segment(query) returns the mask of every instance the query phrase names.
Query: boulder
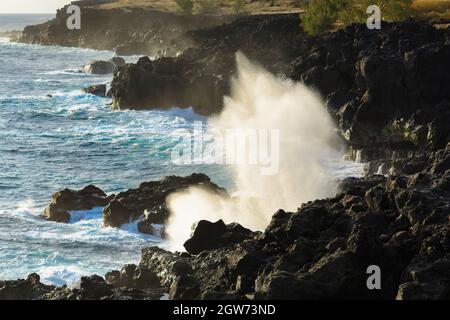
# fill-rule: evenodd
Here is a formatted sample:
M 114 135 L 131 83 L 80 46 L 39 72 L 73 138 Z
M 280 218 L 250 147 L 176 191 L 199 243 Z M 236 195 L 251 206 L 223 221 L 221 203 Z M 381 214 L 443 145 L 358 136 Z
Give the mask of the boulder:
M 92 185 L 90 185 L 78 191 L 67 189 L 57 192 L 52 196 L 50 205 L 44 210 L 44 217 L 48 220 L 58 222 L 67 223 L 71 220 L 70 211 L 90 210 L 97 207 L 105 207 L 109 201 L 106 194 L 100 189 Z
M 234 245 L 252 237 L 256 234 L 238 224 L 234 224 L 226 225 L 221 219 L 215 223 L 212 223 L 208 221 L 199 221 L 196 227 L 191 238 L 185 242 L 184 246 L 189 253 L 194 254 L 198 254 L 206 250 L 211 250 Z
M 203 174 L 192 174 L 191 176 L 183 177 L 171 176 L 167 177 L 160 181 L 144 182 L 136 189 L 131 189 L 116 195 L 109 204 L 104 208 L 103 215 L 103 221 L 105 226 L 110 227 L 119 227 L 124 224 L 140 220 L 139 226 L 140 230 L 146 233 L 154 234 L 152 224 L 164 224 L 170 215 L 166 205 L 166 199 L 171 193 L 181 191 L 193 186 L 201 187 L 218 193 L 226 197 L 228 196 L 225 190 L 212 183 L 209 177 Z
M 82 90 L 86 93 L 101 97 L 106 97 L 107 91 L 107 86 L 104 84 L 98 84 L 100 85 L 95 85 L 88 87 Z
M 125 205 L 121 201 L 113 199 L 103 210 L 103 222 L 105 226 L 113 227 L 118 228 L 124 224 L 132 222 L 132 214 L 130 209 Z
M 157 223 L 153 222 L 153 220 L 147 218 L 137 223 L 137 228 L 140 233 L 151 235 L 162 238 L 162 239 L 166 239 L 167 235 L 165 226 L 163 225 L 166 221 L 166 217 L 165 216 L 161 223 Z
M 113 74 L 116 69 L 116 65 L 113 61 L 93 60 L 95 61 L 91 61 L 86 65 L 82 68 L 83 72 L 89 74 L 95 74 L 99 75 L 108 74 Z
M 137 228 L 140 233 L 151 235 L 156 235 L 157 231 L 154 226 L 151 222 L 147 220 L 142 220 L 144 221 L 139 221 L 137 225 Z

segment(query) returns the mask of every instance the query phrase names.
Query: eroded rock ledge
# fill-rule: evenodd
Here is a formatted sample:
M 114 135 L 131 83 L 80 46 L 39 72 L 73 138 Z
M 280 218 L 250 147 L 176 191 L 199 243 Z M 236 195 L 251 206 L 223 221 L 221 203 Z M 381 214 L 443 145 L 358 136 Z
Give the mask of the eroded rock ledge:
M 181 107 L 192 107 L 196 113 L 208 115 L 220 112 L 223 106 L 223 96 L 230 94 L 230 80 L 235 71 L 235 54 L 238 50 L 273 73 L 281 74 L 296 81 L 301 81 L 316 89 L 322 94 L 330 112 L 338 124 L 343 137 L 353 148 L 362 150 L 361 159 L 366 160 L 390 157 L 395 150 L 397 154 L 444 148 L 449 138 L 450 126 L 447 120 L 450 116 L 450 76 L 447 71 L 450 67 L 450 30 L 438 29 L 427 23 L 409 22 L 383 24 L 382 30 L 368 30 L 365 25 L 353 25 L 337 32 L 314 38 L 306 36 L 299 27 L 298 14 L 242 17 L 230 24 L 189 32 L 190 37 L 198 44 L 176 58 L 166 58 L 153 61 L 144 57 L 136 64 L 130 64 L 117 72 L 112 83 L 112 94 L 115 107 L 137 109 Z
M 389 176 L 373 175 L 362 178 L 348 178 L 341 183 L 341 193 L 334 198 L 314 201 L 303 205 L 295 212 L 278 211 L 264 232 L 253 232 L 236 224 L 226 225 L 221 221 L 215 223 L 203 221 L 199 223 L 191 239 L 186 242 L 187 253 L 173 253 L 154 247 L 143 249 L 140 266 L 125 266 L 122 270 L 109 273 L 105 280 L 97 276 L 83 278 L 78 289 L 58 288 L 41 284 L 37 275 L 32 275 L 26 280 L 0 282 L 0 298 L 39 299 L 153 299 L 164 292 L 169 292 L 171 299 L 418 299 L 450 299 L 450 143 L 446 148 L 422 157 L 423 166 L 409 165 L 407 172 L 393 168 Z M 372 265 L 380 266 L 382 273 L 382 289 L 371 291 L 366 288 L 367 268 Z M 405 165 L 417 159 L 405 159 Z
M 27 26 L 17 41 L 34 44 L 89 48 L 103 50 L 116 50 L 118 55 L 134 55 L 139 54 L 153 56 L 174 56 L 178 53 L 192 46 L 192 40 L 185 35 L 186 31 L 218 25 L 233 20 L 231 16 L 214 16 L 210 15 L 200 16 L 182 16 L 172 13 L 153 10 L 135 9 L 128 8 L 122 9 L 101 9 L 81 5 L 82 25 L 81 30 L 68 30 L 66 23 L 69 16 L 66 12 L 67 6 L 57 11 L 56 18 L 48 22 L 39 25 Z
M 247 54 L 252 60 L 260 62 L 265 66 L 269 66 L 271 71 L 288 73 L 289 63 L 301 52 L 300 48 L 305 45 L 304 41 L 305 37 L 299 26 L 299 15 L 271 15 L 251 16 L 240 18 L 230 24 L 226 24 L 209 29 L 202 29 L 190 32 L 187 34 L 197 44 L 176 58 L 164 58 L 153 61 L 146 57 L 141 58 L 137 64 L 130 64 L 117 72 L 111 85 L 114 107 L 120 108 L 147 109 L 151 108 L 192 107 L 195 112 L 204 115 L 210 115 L 221 111 L 224 96 L 229 95 L 231 75 L 235 72 L 235 53 L 240 50 Z
M 171 299 L 225 299 L 229 298 L 250 299 L 450 299 L 450 145 L 445 149 L 429 155 L 425 167 L 410 171 L 408 175 L 395 171 L 387 177 L 375 175 L 359 179 L 353 178 L 347 179 L 341 183 L 342 192 L 335 198 L 307 203 L 296 212 L 277 212 L 263 234 L 257 233 L 241 240 L 236 244 L 224 244 L 195 255 L 197 251 L 185 246 L 192 254 L 173 254 L 157 248 L 148 248 L 143 251 L 141 265 L 159 272 L 163 282 L 171 286 L 170 295 Z M 372 265 L 380 266 L 382 273 L 382 289 L 371 291 L 366 288 L 367 268 Z M 198 239 L 198 235 L 194 234 L 187 244 Z
M 206 189 L 210 191 L 218 193 L 224 197 L 228 197 L 226 190 L 211 182 L 210 178 L 203 174 L 195 174 L 185 177 L 169 176 L 159 181 L 145 182 L 135 189 L 130 189 L 115 195 L 114 194 L 107 196 L 105 192 L 95 186 L 88 186 L 79 191 L 67 189 L 67 188 L 52 195 L 51 203 L 44 211 L 44 217 L 48 220 L 57 222 L 68 223 L 70 220 L 72 211 L 85 211 L 100 207 L 104 207 L 103 212 L 103 223 L 105 227 L 113 227 L 118 228 L 125 224 L 138 221 L 138 230 L 143 233 L 155 235 L 156 231 L 152 225 L 165 224 L 169 216 L 169 212 L 166 205 L 166 199 L 171 193 L 180 192 L 188 188 L 193 186 Z

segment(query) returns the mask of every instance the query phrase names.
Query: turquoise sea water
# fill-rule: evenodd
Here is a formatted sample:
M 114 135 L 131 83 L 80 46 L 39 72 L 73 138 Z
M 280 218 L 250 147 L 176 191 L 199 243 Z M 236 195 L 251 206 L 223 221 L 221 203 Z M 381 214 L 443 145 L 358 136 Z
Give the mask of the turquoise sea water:
M 112 193 L 138 186 L 142 182 L 161 178 L 169 174 L 186 175 L 196 172 L 203 172 L 210 175 L 219 184 L 226 186 L 230 183 L 223 168 L 215 166 L 176 166 L 169 160 L 170 148 L 174 142 L 170 135 L 176 130 L 182 128 L 191 128 L 193 121 L 203 119 L 188 110 L 173 109 L 168 111 L 110 111 L 111 100 L 85 94 L 80 90 L 87 85 L 109 82 L 112 76 L 96 76 L 79 73 L 74 71 L 90 60 L 112 58 L 113 52 L 19 44 L 2 39 L 0 45 L 0 279 L 13 279 L 26 276 L 32 272 L 39 272 L 46 282 L 59 284 L 76 280 L 80 275 L 97 273 L 101 275 L 126 263 L 138 262 L 141 248 L 161 242 L 158 238 L 141 235 L 135 232 L 135 225 L 126 226 L 120 230 L 101 228 L 101 210 L 94 210 L 75 223 L 64 225 L 43 221 L 39 216 L 49 201 L 52 193 L 66 187 L 77 189 L 93 183 L 107 192 Z

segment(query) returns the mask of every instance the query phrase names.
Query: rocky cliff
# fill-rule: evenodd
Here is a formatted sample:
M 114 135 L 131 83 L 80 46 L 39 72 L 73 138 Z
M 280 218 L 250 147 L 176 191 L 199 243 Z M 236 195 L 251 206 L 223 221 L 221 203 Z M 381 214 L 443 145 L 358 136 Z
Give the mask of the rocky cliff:
M 404 159 L 392 167 L 388 176 L 372 175 L 361 178 L 350 178 L 342 181 L 339 194 L 333 198 L 306 203 L 295 212 L 277 211 L 264 232 L 253 232 L 237 224 L 226 225 L 221 221 L 213 222 L 201 221 L 185 244 L 187 253 L 172 253 L 156 247 L 143 249 L 140 265 L 127 265 L 121 270 L 112 271 L 103 278 L 98 276 L 83 277 L 78 288 L 46 286 L 40 283 L 38 275 L 32 274 L 26 280 L 0 281 L 0 299 L 159 299 L 163 293 L 170 293 L 170 299 L 397 299 L 402 300 L 433 299 L 450 299 L 450 143 L 446 148 L 415 158 Z M 369 266 L 379 266 L 382 276 L 379 290 L 369 290 L 367 286 Z M 137 205 L 146 201 L 144 197 L 135 201 Z M 196 175 L 188 179 L 206 178 Z
M 133 9 L 100 9 L 93 7 L 81 6 L 81 30 L 68 30 L 67 25 L 67 6 L 58 10 L 55 19 L 39 25 L 27 26 L 18 41 L 25 43 L 89 48 L 107 50 L 116 50 L 118 55 L 130 55 L 139 54 L 153 56 L 174 56 L 192 45 L 192 40 L 184 34 L 189 31 L 222 24 L 233 19 L 229 16 L 180 16 L 174 13 L 151 10 Z
M 224 95 L 230 94 L 230 80 L 235 70 L 235 52 L 240 51 L 272 72 L 304 83 L 316 89 L 321 93 L 343 136 L 350 146 L 363 150 L 362 159 L 391 157 L 393 151 L 406 153 L 424 150 L 436 150 L 445 146 L 449 138 L 450 78 L 447 71 L 450 66 L 450 30 L 438 29 L 427 23 L 408 22 L 384 24 L 381 30 L 368 30 L 365 25 L 353 25 L 337 32 L 316 38 L 308 37 L 299 27 L 298 15 L 280 15 L 243 17 L 230 24 L 193 31 L 189 33 L 199 46 L 186 51 L 177 58 L 167 58 L 154 61 L 144 57 L 136 64 L 128 65 L 117 72 L 112 83 L 112 93 L 115 107 L 139 109 L 152 108 L 187 107 L 192 106 L 195 112 L 208 115 L 221 112 Z

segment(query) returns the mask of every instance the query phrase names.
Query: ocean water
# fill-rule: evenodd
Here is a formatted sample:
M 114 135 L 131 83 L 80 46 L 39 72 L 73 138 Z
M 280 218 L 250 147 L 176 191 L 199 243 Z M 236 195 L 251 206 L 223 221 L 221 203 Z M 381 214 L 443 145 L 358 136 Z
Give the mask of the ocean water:
M 226 186 L 230 183 L 226 172 L 222 167 L 205 165 L 189 166 L 176 166 L 169 160 L 170 149 L 174 142 L 170 134 L 181 128 L 192 128 L 192 121 L 204 119 L 187 110 L 174 109 L 167 111 L 110 111 L 111 100 L 84 94 L 80 89 L 92 84 L 105 83 L 111 80 L 111 76 L 98 76 L 79 73 L 74 71 L 91 59 L 104 59 L 113 57 L 113 52 L 19 44 L 2 39 L 0 43 L 0 154 L 0 279 L 13 279 L 26 277 L 30 272 L 39 272 L 45 282 L 58 284 L 71 283 L 81 275 L 98 274 L 102 275 L 127 263 L 138 263 L 141 247 L 162 244 L 159 238 L 138 234 L 135 225 L 126 226 L 121 229 L 101 228 L 101 208 L 83 214 L 72 223 L 67 225 L 43 221 L 40 216 L 53 193 L 66 187 L 77 189 L 93 183 L 109 193 L 114 193 L 138 186 L 141 182 L 159 179 L 169 174 L 188 175 L 194 172 L 203 172 L 210 175 L 217 183 Z
M 0 13 L 0 32 L 4 31 L 21 30 L 27 25 L 31 25 L 43 23 L 55 17 L 55 14 L 4 14 Z
M 109 193 L 115 193 L 137 186 L 142 182 L 158 179 L 171 174 L 188 175 L 194 172 L 206 173 L 218 184 L 232 190 L 233 184 L 226 168 L 218 165 L 206 165 L 176 166 L 170 160 L 170 152 L 174 144 L 173 133 L 180 129 L 192 129 L 194 121 L 207 119 L 194 114 L 191 110 L 174 109 L 162 111 L 112 111 L 110 107 L 111 100 L 84 94 L 80 89 L 89 85 L 109 82 L 112 75 L 104 76 L 87 75 L 76 70 L 91 59 L 107 59 L 113 56 L 112 52 L 72 48 L 50 47 L 12 43 L 5 39 L 0 40 L 0 279 L 12 279 L 23 278 L 33 272 L 38 272 L 45 283 L 58 284 L 73 284 L 81 275 L 104 274 L 111 270 L 120 268 L 127 263 L 138 263 L 142 247 L 155 245 L 166 246 L 160 238 L 137 233 L 135 224 L 126 225 L 120 229 L 102 228 L 101 207 L 85 212 L 74 213 L 71 224 L 60 224 L 46 221 L 39 217 L 48 204 L 53 193 L 66 187 L 78 189 L 92 183 Z M 343 177 L 358 174 L 361 169 L 359 165 L 348 163 L 334 163 L 336 176 Z M 130 57 L 131 62 L 138 57 Z

